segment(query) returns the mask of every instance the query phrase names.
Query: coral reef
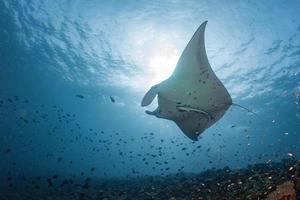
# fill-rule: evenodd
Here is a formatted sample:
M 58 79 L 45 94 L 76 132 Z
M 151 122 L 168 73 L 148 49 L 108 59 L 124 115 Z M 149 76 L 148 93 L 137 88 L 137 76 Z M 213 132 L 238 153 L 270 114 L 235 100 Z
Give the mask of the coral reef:
M 294 187 L 294 183 L 290 181 L 288 181 L 282 184 L 277 186 L 275 191 L 272 192 L 267 196 L 266 200 L 296 200 L 296 193 Z
M 106 180 L 101 180 L 89 178 L 84 180 L 67 177 L 56 177 L 52 180 L 48 177 L 41 177 L 40 182 L 44 179 L 52 184 L 31 185 L 30 182 L 20 187 L 16 182 L 14 187 L 9 187 L 1 193 L 1 200 L 28 200 L 45 199 L 54 200 L 70 200 L 149 200 L 157 199 L 166 200 L 295 200 L 300 197 L 300 176 L 300 162 L 293 160 L 284 160 L 278 163 L 267 162 L 269 163 L 251 165 L 246 168 L 233 170 L 228 168 L 207 170 L 199 174 L 181 173 L 164 176 L 153 176 L 129 178 L 125 179 L 117 178 Z

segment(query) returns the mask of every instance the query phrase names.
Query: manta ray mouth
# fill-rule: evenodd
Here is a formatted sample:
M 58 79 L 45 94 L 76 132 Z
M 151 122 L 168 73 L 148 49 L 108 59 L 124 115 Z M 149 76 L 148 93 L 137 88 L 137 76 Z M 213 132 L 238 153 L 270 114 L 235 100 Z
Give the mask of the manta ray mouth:
M 207 112 L 203 110 L 190 107 L 176 106 L 176 107 L 178 111 L 193 112 L 199 113 L 203 114 L 207 119 L 209 123 L 214 118 Z

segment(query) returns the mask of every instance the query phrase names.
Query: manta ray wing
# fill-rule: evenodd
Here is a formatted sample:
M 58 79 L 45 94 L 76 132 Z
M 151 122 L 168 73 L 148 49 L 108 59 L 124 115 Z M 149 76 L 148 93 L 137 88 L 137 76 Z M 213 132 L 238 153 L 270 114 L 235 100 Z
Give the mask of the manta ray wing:
M 205 26 L 206 28 L 207 21 L 205 21 L 205 22 L 201 24 L 194 34 L 182 53 L 179 59 L 173 74 L 174 77 L 178 78 L 195 77 L 195 75 L 197 75 L 201 72 L 212 72 L 212 70 L 208 60 L 205 48 Z

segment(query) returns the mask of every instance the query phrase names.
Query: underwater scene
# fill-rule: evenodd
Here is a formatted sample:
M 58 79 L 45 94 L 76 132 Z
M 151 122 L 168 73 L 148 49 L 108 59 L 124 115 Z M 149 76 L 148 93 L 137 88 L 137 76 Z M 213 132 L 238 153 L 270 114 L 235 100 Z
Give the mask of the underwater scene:
M 256 1 L 234 0 L 151 0 L 0 0 L 0 200 L 220 200 L 300 200 L 300 46 L 300 1 L 264 0 Z

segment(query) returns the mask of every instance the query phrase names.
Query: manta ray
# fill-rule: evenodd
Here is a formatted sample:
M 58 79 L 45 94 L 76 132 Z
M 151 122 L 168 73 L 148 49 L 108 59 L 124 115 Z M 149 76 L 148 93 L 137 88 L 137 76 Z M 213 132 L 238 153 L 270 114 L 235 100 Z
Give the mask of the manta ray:
M 207 21 L 204 21 L 196 31 L 182 53 L 171 76 L 167 79 L 156 85 L 152 86 L 150 90 L 146 93 L 142 100 L 141 105 L 142 107 L 149 106 L 157 95 L 158 107 L 153 111 L 146 111 L 147 114 L 169 120 L 174 121 L 177 125 L 187 137 L 195 141 L 199 138 L 197 137 L 208 128 L 219 120 L 233 103 L 230 95 L 225 87 L 213 71 L 209 63 L 205 48 L 204 34 Z

